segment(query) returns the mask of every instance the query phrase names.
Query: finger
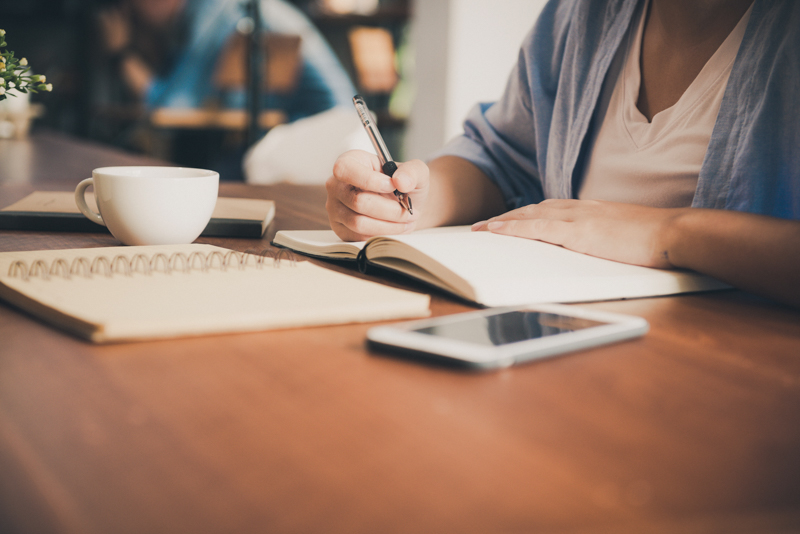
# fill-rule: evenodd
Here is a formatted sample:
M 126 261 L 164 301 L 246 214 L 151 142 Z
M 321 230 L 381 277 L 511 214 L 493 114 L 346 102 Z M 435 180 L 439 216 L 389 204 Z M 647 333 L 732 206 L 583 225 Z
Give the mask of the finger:
M 333 168 L 333 178 L 339 181 L 353 186 L 363 190 L 381 193 L 390 193 L 394 191 L 395 187 L 390 178 L 381 172 L 377 157 L 363 151 L 349 151 L 337 158 Z
M 483 220 L 485 221 L 479 221 L 473 224 L 471 228 L 471 231 L 486 231 L 488 230 L 487 226 L 489 221 Z
M 546 242 L 558 245 L 564 245 L 568 241 L 571 231 L 574 226 L 570 222 L 552 219 L 512 219 L 514 220 L 496 221 L 490 221 L 486 226 L 489 231 L 500 234 L 527 238 Z
M 525 206 L 505 213 L 492 218 L 487 222 L 500 221 L 534 219 L 549 219 L 567 221 L 573 221 L 575 216 L 577 205 L 573 203 L 578 201 L 562 200 L 556 201 L 543 201 L 542 203 Z
M 591 202 L 587 200 L 569 199 L 546 199 L 534 205 L 538 206 L 551 208 L 556 209 L 568 209 L 576 207 L 577 205 L 584 204 Z
M 572 200 L 551 199 L 542 201 L 538 204 L 529 205 L 513 210 L 492 218 L 474 223 L 471 228 L 472 231 L 488 231 L 487 225 L 491 222 L 498 221 L 517 220 L 543 218 L 554 218 L 560 220 L 572 221 L 572 218 L 564 210 L 575 207 Z
M 406 233 L 413 229 L 414 223 L 395 223 L 372 218 L 355 212 L 350 209 L 342 203 L 333 201 L 335 202 L 329 208 L 329 218 L 331 223 L 331 227 L 334 228 L 337 234 L 344 239 L 343 234 L 347 235 L 349 240 L 362 240 L 377 235 L 390 235 Z
M 362 190 L 351 185 L 333 180 L 325 184 L 328 188 L 328 197 L 334 199 L 356 213 L 377 219 L 397 223 L 408 222 L 414 218 L 402 206 L 394 195 L 389 193 L 380 194 Z
M 411 160 L 399 164 L 397 169 L 392 177 L 392 181 L 396 189 L 404 193 L 410 193 L 414 191 L 427 188 L 429 183 L 429 169 L 427 165 L 420 160 Z

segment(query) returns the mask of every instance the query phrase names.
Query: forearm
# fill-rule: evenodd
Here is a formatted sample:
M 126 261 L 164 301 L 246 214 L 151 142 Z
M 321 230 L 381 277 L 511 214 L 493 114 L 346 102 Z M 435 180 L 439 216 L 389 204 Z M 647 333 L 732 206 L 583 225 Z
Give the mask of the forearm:
M 469 224 L 503 213 L 506 209 L 500 191 L 480 169 L 465 159 L 454 156 L 444 156 L 429 162 L 430 176 L 430 190 L 428 200 L 419 226 L 424 227 Z
M 680 212 L 667 227 L 665 250 L 672 265 L 708 274 L 742 289 L 767 296 L 794 306 L 800 306 L 800 221 L 795 221 L 731 211 L 700 209 L 687 209 Z

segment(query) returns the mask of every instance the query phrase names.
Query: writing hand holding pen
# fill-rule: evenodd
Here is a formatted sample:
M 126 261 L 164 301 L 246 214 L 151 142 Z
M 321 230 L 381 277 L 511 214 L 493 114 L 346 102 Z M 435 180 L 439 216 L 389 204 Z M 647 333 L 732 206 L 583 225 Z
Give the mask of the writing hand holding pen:
M 418 227 L 425 208 L 430 190 L 430 171 L 427 165 L 419 160 L 411 160 L 398 163 L 393 162 L 384 148 L 384 158 L 362 150 L 351 150 L 340 155 L 334 165 L 332 175 L 326 182 L 327 196 L 326 208 L 331 226 L 338 237 L 346 241 L 362 241 L 377 235 L 393 235 L 411 232 Z M 383 168 L 386 162 L 395 164 L 397 170 Z M 375 151 L 380 154 L 382 149 L 379 141 Z M 367 110 L 370 126 L 374 126 Z M 393 174 L 388 178 L 386 170 Z M 409 198 L 413 193 L 413 205 Z
M 393 160 L 388 150 L 363 98 L 359 95 L 353 96 L 353 102 L 360 119 L 374 147 L 380 161 L 382 172 L 391 178 L 397 169 L 397 165 Z M 395 189 L 393 192 L 397 198 L 399 203 L 413 215 L 413 209 L 411 198 L 406 194 Z

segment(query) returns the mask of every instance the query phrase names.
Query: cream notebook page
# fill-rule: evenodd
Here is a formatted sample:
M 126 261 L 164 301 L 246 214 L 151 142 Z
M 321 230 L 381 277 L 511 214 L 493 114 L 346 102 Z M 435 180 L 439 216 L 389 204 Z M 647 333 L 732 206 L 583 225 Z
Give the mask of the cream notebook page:
M 416 234 L 393 236 L 393 240 L 413 246 L 413 252 L 402 255 L 414 264 L 426 266 L 427 270 L 453 287 L 456 292 L 469 299 L 487 306 L 500 306 L 539 302 L 574 302 L 631 298 L 729 287 L 711 278 L 691 272 L 654 269 L 601 259 L 542 242 L 483 232 L 455 231 L 445 236 L 441 234 Z M 376 243 L 369 246 L 376 247 L 374 256 L 368 253 L 368 258 L 378 264 L 384 263 Z
M 537 241 L 485 232 L 472 232 L 468 226 L 430 229 L 403 235 L 375 237 L 366 242 L 343 243 L 332 231 L 280 231 L 274 242 L 302 252 L 336 258 L 355 257 L 359 250 L 366 247 L 366 257 L 370 263 L 398 271 L 485 306 L 499 306 L 554 302 L 564 303 L 642 297 L 727 288 L 726 284 L 694 272 L 654 269 L 607 260 L 571 251 L 558 246 Z
M 208 245 L 125 247 L 0 253 L 0 297 L 47 321 L 94 341 L 103 341 L 156 338 L 380 320 L 424 316 L 428 314 L 429 297 L 385 286 L 303 262 L 282 261 L 276 265 L 270 257 L 256 266 L 256 256 L 240 255 L 248 260 L 246 268 L 240 269 L 238 259 L 225 255 L 231 251 Z M 22 276 L 21 265 L 11 266 L 19 260 L 29 269 L 27 279 Z M 97 271 L 87 278 L 85 269 L 94 263 Z M 125 257 L 132 272 L 125 275 L 125 260 L 112 260 Z M 200 256 L 208 260 L 208 269 L 202 270 Z M 150 273 L 145 275 L 144 257 L 149 261 Z M 95 262 L 98 255 L 107 258 L 110 262 Z M 172 264 L 171 272 L 165 273 L 164 264 Z M 46 278 L 41 274 L 44 267 L 51 273 Z M 70 269 L 74 272 L 67 279 L 63 272 Z M 105 275 L 113 267 L 116 272 Z

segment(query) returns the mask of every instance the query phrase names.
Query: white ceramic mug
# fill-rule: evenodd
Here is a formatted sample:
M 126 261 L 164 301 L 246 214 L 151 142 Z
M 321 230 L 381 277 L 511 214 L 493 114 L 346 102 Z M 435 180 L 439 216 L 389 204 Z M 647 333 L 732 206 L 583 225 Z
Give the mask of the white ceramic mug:
M 184 244 L 193 242 L 204 230 L 210 219 L 217 200 L 219 181 L 219 173 L 209 170 L 173 167 L 141 166 L 100 167 L 92 172 L 92 177 L 80 182 L 75 191 L 75 200 L 78 207 L 85 216 L 97 224 L 107 226 L 112 235 L 126 245 Z M 85 191 L 88 186 L 93 186 L 99 214 L 90 209 L 86 202 Z

